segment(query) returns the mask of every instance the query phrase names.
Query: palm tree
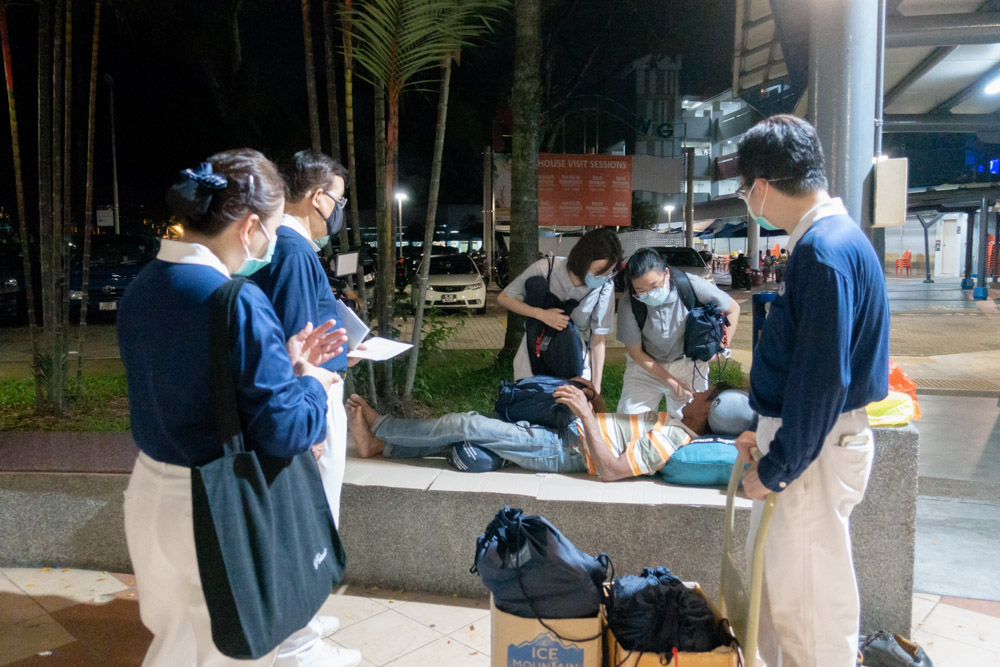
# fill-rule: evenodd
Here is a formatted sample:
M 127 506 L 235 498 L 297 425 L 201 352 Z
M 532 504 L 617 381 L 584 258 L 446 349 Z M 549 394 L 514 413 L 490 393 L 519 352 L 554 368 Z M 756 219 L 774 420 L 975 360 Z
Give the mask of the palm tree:
M 509 7 L 509 0 L 455 0 L 451 20 L 456 27 L 453 53 L 442 61 L 438 112 L 423 244 L 423 254 L 416 281 L 411 288 L 417 294 L 412 339 L 413 349 L 409 358 L 403 396 L 404 403 L 408 404 L 411 398 L 418 364 L 427 286 L 433 244 L 445 132 L 446 128 L 452 61 L 459 61 L 463 40 L 469 40 L 490 29 L 498 11 Z
M 310 125 L 311 147 L 314 152 L 322 152 L 321 144 L 318 105 L 315 75 L 315 63 L 314 58 L 311 25 L 311 8 L 309 0 L 302 0 L 301 5 L 303 24 L 303 33 L 305 50 L 306 82 Z
M 22 254 L 26 301 L 32 354 L 32 370 L 35 382 L 36 405 L 40 406 L 43 400 L 42 389 L 42 381 L 39 365 L 39 348 L 37 322 L 35 307 L 28 233 L 18 126 L 16 113 L 13 74 L 7 16 L 8 1 L 0 2 L 0 41 L 6 82 L 15 180 L 15 190 L 21 250 Z
M 376 162 L 376 220 L 378 243 L 378 270 L 376 293 L 380 334 L 392 336 L 394 275 L 392 206 L 390 201 L 397 178 L 399 135 L 399 110 L 402 93 L 408 89 L 426 89 L 427 80 L 419 77 L 442 64 L 455 51 L 449 12 L 454 8 L 453 0 L 371 0 L 362 5 L 346 8 L 359 42 L 351 54 L 363 68 L 358 74 L 376 88 L 376 135 L 380 134 L 380 119 L 385 114 L 387 128 L 384 143 L 377 139 Z M 391 367 L 385 364 L 387 372 L 379 382 L 379 398 L 388 400 L 393 393 Z
M 53 334 L 55 299 L 53 293 L 52 277 L 53 251 L 53 149 L 52 116 L 53 107 L 52 92 L 53 61 L 52 26 L 52 0 L 41 0 L 39 4 L 38 39 L 39 62 L 38 69 L 38 120 L 39 236 L 39 251 L 42 297 L 42 314 L 44 343 L 35 361 L 43 378 L 45 393 L 44 400 L 36 402 L 36 411 L 45 412 L 53 399 L 51 390 L 54 341 Z
M 516 40 L 514 64 L 512 162 L 512 192 L 509 270 L 511 276 L 517 276 L 538 258 L 537 174 L 539 139 L 539 122 L 541 106 L 540 61 L 541 53 L 541 21 L 540 0 L 515 0 Z M 497 360 L 506 363 L 514 358 L 522 337 L 524 318 L 509 312 L 505 344 Z
M 100 22 L 102 0 L 95 0 L 93 25 L 89 91 L 89 115 L 87 141 L 87 153 L 83 240 L 82 255 L 81 305 L 78 347 L 76 388 L 79 394 L 82 384 L 82 362 L 87 319 L 90 253 L 92 228 L 94 223 L 93 214 L 93 171 L 96 117 L 97 70 L 99 46 Z
M 340 13 L 342 33 L 344 58 L 345 120 L 348 167 L 350 175 L 350 207 L 354 247 L 360 248 L 362 244 L 359 213 L 359 204 L 357 186 L 354 120 L 353 77 L 353 37 L 351 20 L 352 0 L 345 0 L 345 10 Z M 364 287 L 365 283 L 363 266 L 359 261 L 355 278 L 362 304 L 361 317 L 367 324 L 369 320 L 367 300 Z M 368 394 L 372 401 L 374 407 L 378 408 L 374 371 L 372 362 L 364 362 L 368 384 Z
M 61 305 L 62 336 L 60 342 L 60 359 L 64 362 L 60 372 L 62 391 L 65 391 L 68 378 L 69 310 L 70 254 L 67 249 L 70 243 L 72 231 L 72 203 L 71 190 L 72 178 L 71 159 L 72 137 L 72 88 L 73 76 L 72 72 L 73 54 L 73 0 L 66 0 L 65 31 L 65 49 L 63 109 L 63 163 L 64 185 L 62 194 L 63 217 L 61 226 L 63 243 L 62 253 L 62 280 L 60 293 Z
M 342 160 L 340 141 L 338 101 L 336 81 L 336 71 L 335 48 L 333 40 L 334 26 L 334 13 L 330 8 L 330 0 L 322 0 L 323 27 L 327 102 L 330 138 L 331 156 L 338 161 Z M 349 243 L 347 225 L 342 225 L 339 234 L 340 247 L 342 251 L 347 249 Z

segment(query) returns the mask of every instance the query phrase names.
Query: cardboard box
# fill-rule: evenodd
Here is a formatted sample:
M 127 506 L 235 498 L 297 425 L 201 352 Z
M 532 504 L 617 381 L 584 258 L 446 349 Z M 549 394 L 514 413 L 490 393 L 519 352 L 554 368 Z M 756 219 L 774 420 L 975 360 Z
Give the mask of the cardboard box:
M 562 638 L 556 636 L 535 619 L 523 618 L 509 614 L 497 609 L 491 596 L 491 663 L 493 667 L 600 667 L 602 663 L 602 634 L 603 620 L 601 615 L 585 618 L 563 619 L 545 619 L 545 623 L 557 632 Z M 590 641 L 567 641 L 573 639 L 586 639 L 593 637 Z
M 610 628 L 606 628 L 605 635 L 606 659 L 604 664 L 619 667 L 660 667 L 671 663 L 673 656 L 647 652 L 633 652 L 623 648 L 617 642 Z M 679 652 L 677 662 L 679 667 L 739 667 L 739 651 L 733 647 L 720 647 L 714 651 L 697 653 Z M 721 618 L 717 608 L 705 595 L 698 584 L 693 584 L 694 591 L 707 602 L 718 622 Z

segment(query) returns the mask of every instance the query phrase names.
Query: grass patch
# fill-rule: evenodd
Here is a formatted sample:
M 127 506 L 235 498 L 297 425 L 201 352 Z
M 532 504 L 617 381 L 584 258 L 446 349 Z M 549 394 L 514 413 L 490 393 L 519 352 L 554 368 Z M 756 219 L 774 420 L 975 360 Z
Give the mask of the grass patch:
M 84 375 L 80 393 L 75 392 L 75 380 L 70 391 L 67 409 L 62 417 L 35 414 L 34 379 L 0 380 L 0 432 L 9 430 L 56 431 L 128 432 L 130 426 L 129 409 L 125 374 Z
M 493 409 L 500 381 L 513 378 L 511 372 L 497 368 L 495 361 L 497 352 L 485 350 L 451 350 L 433 353 L 422 359 L 414 389 L 414 396 L 434 417 L 451 412 L 475 411 L 484 414 L 490 414 Z M 625 365 L 625 361 L 615 362 L 610 361 L 605 364 L 602 390 L 606 404 L 610 410 L 614 410 L 621 395 Z M 713 383 L 721 380 L 739 388 L 743 388 L 743 378 L 739 363 L 730 361 L 724 365 L 712 364 L 709 380 Z

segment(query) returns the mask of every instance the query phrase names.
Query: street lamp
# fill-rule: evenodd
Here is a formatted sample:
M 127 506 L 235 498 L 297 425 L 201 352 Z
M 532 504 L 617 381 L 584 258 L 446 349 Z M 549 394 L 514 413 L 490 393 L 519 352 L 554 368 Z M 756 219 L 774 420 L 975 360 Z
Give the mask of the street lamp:
M 671 217 L 672 213 L 675 209 L 675 206 L 672 204 L 665 204 L 663 210 L 667 213 L 668 219 L 668 232 L 671 226 Z
M 398 192 L 394 195 L 398 206 L 398 218 L 399 222 L 398 235 L 398 256 L 402 258 L 402 231 L 403 227 L 402 216 L 402 211 L 403 201 L 408 199 L 407 193 L 402 192 Z

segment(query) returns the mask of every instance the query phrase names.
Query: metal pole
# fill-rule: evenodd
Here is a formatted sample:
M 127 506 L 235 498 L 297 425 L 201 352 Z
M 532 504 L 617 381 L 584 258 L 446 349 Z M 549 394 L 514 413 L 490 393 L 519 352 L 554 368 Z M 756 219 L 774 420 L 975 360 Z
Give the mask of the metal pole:
M 810 117 L 817 130 L 826 155 L 827 172 L 831 194 L 842 197 L 849 214 L 859 225 L 869 218 L 864 212 L 866 180 L 872 171 L 873 153 L 875 142 L 874 129 L 876 70 L 872 65 L 877 59 L 878 4 L 867 0 L 812 0 L 809 60 Z
M 973 300 L 986 300 L 988 297 L 988 288 L 986 287 L 987 259 L 987 238 L 989 222 L 989 210 L 987 197 L 984 195 L 981 200 L 980 212 L 981 211 L 979 235 L 978 261 L 976 286 L 973 290 Z
M 109 75 L 105 74 L 104 79 L 108 86 L 109 91 L 110 111 L 111 144 L 112 154 L 113 186 L 113 207 L 115 234 L 120 235 L 119 193 L 118 186 L 117 162 L 116 139 L 114 108 L 114 83 L 113 78 Z
M 882 156 L 883 145 L 882 128 L 884 113 L 885 36 L 886 12 L 886 0 L 879 0 L 878 17 L 878 29 L 876 86 L 875 97 L 876 108 L 875 119 L 875 140 L 874 151 L 876 160 Z M 884 270 L 886 249 L 886 232 L 884 227 L 871 227 L 871 234 L 872 243 Z M 869 209 L 872 224 L 874 224 L 874 170 L 869 195 Z
M 942 216 L 940 213 L 934 219 L 929 222 L 925 221 L 922 216 L 918 214 L 917 216 L 918 220 L 923 228 L 925 245 L 925 263 L 926 277 L 923 283 L 934 283 L 932 277 L 931 279 L 929 245 L 929 229 L 933 227 Z
M 485 257 L 485 274 L 483 278 L 486 285 L 490 286 L 492 282 L 493 253 L 494 237 L 492 219 L 494 208 L 493 179 L 493 164 L 492 149 L 489 145 L 483 149 L 483 207 L 482 211 L 483 233 L 483 246 Z
M 687 173 L 687 188 L 684 214 L 685 228 L 685 245 L 690 248 L 693 248 L 694 195 L 694 168 L 695 148 L 685 148 L 684 153 L 686 161 Z
M 974 209 L 966 210 L 967 217 L 966 222 L 967 227 L 966 242 L 965 273 L 964 277 L 961 283 L 961 289 L 966 290 L 970 290 L 974 288 L 973 273 L 973 260 L 974 232 L 977 212 Z

